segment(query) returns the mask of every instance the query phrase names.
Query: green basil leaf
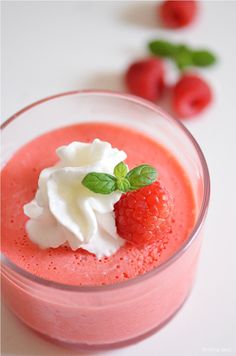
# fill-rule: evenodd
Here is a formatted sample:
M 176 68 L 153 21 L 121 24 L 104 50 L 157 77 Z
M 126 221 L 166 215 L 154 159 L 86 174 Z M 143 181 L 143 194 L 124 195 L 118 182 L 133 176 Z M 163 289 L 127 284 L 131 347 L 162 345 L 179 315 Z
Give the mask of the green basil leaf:
M 151 41 L 148 45 L 149 49 L 152 54 L 157 55 L 161 57 L 171 57 L 175 54 L 176 50 L 176 46 L 173 44 L 167 41 L 163 40 L 158 40 L 154 41 Z
M 197 66 L 202 67 L 209 66 L 215 63 L 216 62 L 216 58 L 214 54 L 211 52 L 207 50 L 196 50 L 192 52 L 192 60 L 194 65 Z
M 104 173 L 99 173 L 94 172 L 87 174 L 82 181 L 82 184 L 87 188 L 92 191 L 96 193 L 105 194 L 109 194 L 116 190 L 116 178 L 111 175 Z
M 125 193 L 126 192 L 130 190 L 130 183 L 128 179 L 124 178 L 121 178 L 117 180 L 117 189 L 120 191 Z
M 174 56 L 174 61 L 175 59 L 176 64 L 180 70 L 184 70 L 185 68 L 193 65 L 192 57 L 192 53 L 191 49 L 188 46 L 181 44 L 177 46 L 177 48 L 176 52 Z
M 125 177 L 128 171 L 127 165 L 123 162 L 121 162 L 115 166 L 114 170 L 114 174 L 117 178 L 121 178 Z
M 184 44 L 179 44 L 177 45 L 176 46 L 176 53 L 179 52 L 187 52 L 192 53 L 192 51 L 190 47 Z
M 127 178 L 130 184 L 130 190 L 135 190 L 151 184 L 157 179 L 157 172 L 155 168 L 149 165 L 145 164 L 136 167 L 127 173 L 126 177 Z

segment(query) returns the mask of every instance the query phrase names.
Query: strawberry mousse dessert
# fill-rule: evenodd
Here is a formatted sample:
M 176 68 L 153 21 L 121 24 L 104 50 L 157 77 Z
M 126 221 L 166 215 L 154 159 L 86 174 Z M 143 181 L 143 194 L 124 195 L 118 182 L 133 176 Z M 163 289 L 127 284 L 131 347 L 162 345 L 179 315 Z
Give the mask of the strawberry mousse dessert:
M 40 101 L 22 110 L 3 124 L 2 131 L 4 160 L 1 173 L 2 187 L 2 290 L 5 301 L 10 310 L 28 326 L 43 336 L 63 345 L 92 350 L 119 347 L 138 341 L 158 330 L 172 318 L 182 306 L 193 286 L 202 236 L 202 229 L 209 201 L 209 175 L 204 157 L 197 143 L 182 124 L 169 117 L 156 106 L 136 97 L 109 92 L 84 91 L 64 93 Z

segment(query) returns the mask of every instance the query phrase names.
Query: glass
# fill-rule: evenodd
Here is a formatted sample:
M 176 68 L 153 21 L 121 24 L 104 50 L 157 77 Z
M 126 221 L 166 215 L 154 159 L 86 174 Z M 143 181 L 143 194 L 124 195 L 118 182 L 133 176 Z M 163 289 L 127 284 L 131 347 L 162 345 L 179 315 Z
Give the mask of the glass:
M 17 149 L 39 135 L 60 127 L 82 122 L 102 122 L 117 123 L 140 131 L 160 142 L 168 149 L 172 151 L 184 168 L 191 182 L 196 201 L 197 221 L 189 238 L 173 256 L 163 264 L 147 273 L 130 280 L 113 285 L 94 287 L 71 286 L 48 281 L 38 277 L 20 268 L 2 255 L 2 290 L 7 305 L 25 324 L 44 336 L 68 346 L 75 346 L 82 349 L 103 349 L 117 347 L 135 342 L 153 333 L 170 320 L 181 307 L 191 291 L 194 281 L 202 236 L 202 229 L 208 207 L 210 186 L 207 164 L 199 146 L 189 132 L 181 123 L 173 119 L 156 106 L 146 101 L 133 96 L 101 91 L 77 91 L 57 95 L 37 102 L 17 113 L 2 125 L 2 142 L 3 164 L 8 161 Z

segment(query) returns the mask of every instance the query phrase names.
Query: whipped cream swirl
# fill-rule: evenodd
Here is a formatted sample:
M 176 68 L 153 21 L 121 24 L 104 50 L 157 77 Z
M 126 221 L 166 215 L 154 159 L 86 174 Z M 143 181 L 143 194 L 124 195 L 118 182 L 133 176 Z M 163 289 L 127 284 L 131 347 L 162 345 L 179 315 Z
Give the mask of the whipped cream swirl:
M 124 244 L 124 240 L 117 235 L 114 214 L 114 204 L 121 198 L 121 193 L 115 192 L 108 195 L 96 194 L 84 187 L 81 183 L 86 174 L 93 172 L 99 172 L 113 174 L 114 167 L 120 162 L 126 159 L 126 152 L 111 147 L 110 143 L 96 139 L 91 143 L 73 142 L 66 146 L 59 147 L 56 151 L 60 161 L 54 166 L 45 169 L 40 173 L 37 192 L 34 199 L 24 206 L 24 213 L 31 219 L 26 222 L 26 228 L 30 239 L 42 248 L 57 247 L 67 244 L 74 250 L 81 248 L 86 250 L 94 254 L 99 258 L 112 255 Z

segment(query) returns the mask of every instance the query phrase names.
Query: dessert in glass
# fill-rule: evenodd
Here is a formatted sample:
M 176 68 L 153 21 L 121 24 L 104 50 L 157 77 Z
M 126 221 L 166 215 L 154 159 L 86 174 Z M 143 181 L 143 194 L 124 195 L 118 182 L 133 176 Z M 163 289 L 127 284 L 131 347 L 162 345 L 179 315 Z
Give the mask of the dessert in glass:
M 2 125 L 2 144 L 4 160 L 1 174 L 2 182 L 2 290 L 5 301 L 10 310 L 29 327 L 53 341 L 80 348 L 93 350 L 118 347 L 138 341 L 156 331 L 169 321 L 183 305 L 193 286 L 202 238 L 202 230 L 209 202 L 209 176 L 206 162 L 199 146 L 185 127 L 153 104 L 134 96 L 102 91 L 75 91 L 50 97 L 31 105 L 13 116 Z M 158 171 L 158 181 L 136 191 L 126 182 L 130 187 L 102 194 L 94 192 L 83 186 L 83 178 L 92 172 L 106 173 L 112 179 L 114 168 L 124 161 L 123 168 L 130 172 L 137 166 L 151 165 Z M 149 194 L 147 199 L 147 208 L 142 201 L 142 194 Z M 161 201 L 155 198 L 156 189 L 162 194 Z M 149 214 L 155 210 L 159 213 L 159 219 Z M 162 223 L 159 234 L 156 228 L 157 221 Z

